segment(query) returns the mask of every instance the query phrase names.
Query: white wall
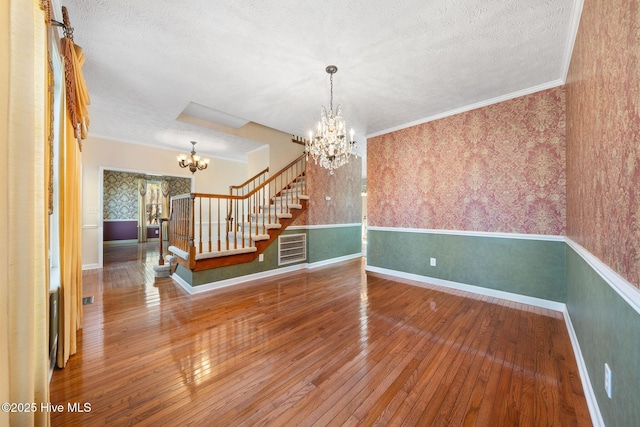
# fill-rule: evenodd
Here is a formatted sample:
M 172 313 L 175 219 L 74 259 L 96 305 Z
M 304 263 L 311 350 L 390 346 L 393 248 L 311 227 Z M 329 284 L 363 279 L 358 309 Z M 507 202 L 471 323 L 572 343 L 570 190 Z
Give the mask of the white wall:
M 269 155 L 269 164 L 271 175 L 275 173 L 300 156 L 304 151 L 304 146 L 291 142 L 291 135 L 287 134 L 267 128 L 267 131 L 264 132 L 265 142 L 269 144 L 270 148 Z
M 248 178 L 252 177 L 269 166 L 270 152 L 270 145 L 265 145 L 264 147 L 251 151 L 248 155 Z
M 187 169 L 179 168 L 176 158 L 180 152 L 88 136 L 83 142 L 82 157 L 82 196 L 83 240 L 82 263 L 84 268 L 101 268 L 100 245 L 102 240 L 101 181 L 102 169 L 123 170 L 194 178 L 193 192 L 228 194 L 229 185 L 244 182 L 248 175 L 248 168 L 246 163 L 230 161 L 211 157 L 208 169 L 191 174 Z

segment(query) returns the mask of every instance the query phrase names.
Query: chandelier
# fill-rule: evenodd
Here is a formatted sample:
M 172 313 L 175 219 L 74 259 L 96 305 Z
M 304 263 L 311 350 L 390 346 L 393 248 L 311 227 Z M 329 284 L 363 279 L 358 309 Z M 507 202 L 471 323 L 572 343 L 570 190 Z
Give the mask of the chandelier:
M 207 168 L 209 163 L 209 159 L 203 159 L 198 155 L 196 153 L 195 149 L 196 141 L 191 141 L 192 149 L 190 155 L 181 154 L 177 157 L 179 166 L 183 168 L 188 167 L 191 172 L 194 173 L 199 170 L 203 170 Z
M 339 104 L 334 114 L 333 105 L 333 75 L 337 72 L 338 68 L 333 65 L 326 66 L 326 71 L 330 76 L 330 83 L 331 87 L 330 98 L 330 107 L 329 111 L 323 106 L 321 112 L 321 119 L 318 123 L 317 133 L 314 135 L 312 131 L 309 132 L 309 141 L 306 142 L 305 149 L 308 158 L 310 153 L 316 164 L 329 170 L 332 176 L 335 169 L 347 163 L 351 155 L 354 154 L 356 143 L 353 139 L 354 132 L 351 128 L 350 135 L 350 139 L 345 138 L 346 124 L 344 120 L 341 116 L 341 108 Z

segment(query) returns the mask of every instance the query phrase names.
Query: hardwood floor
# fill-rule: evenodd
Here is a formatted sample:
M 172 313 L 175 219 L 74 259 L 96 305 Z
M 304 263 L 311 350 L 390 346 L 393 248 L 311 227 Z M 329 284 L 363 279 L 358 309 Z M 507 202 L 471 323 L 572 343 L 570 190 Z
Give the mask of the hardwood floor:
M 297 425 L 518 426 L 581 426 L 592 425 L 562 314 L 483 296 L 411 286 L 406 281 L 364 272 L 363 261 L 356 260 L 303 272 L 292 273 L 254 282 L 240 288 L 190 296 L 168 278 L 154 281 L 152 267 L 158 260 L 152 246 L 105 248 L 105 258 L 119 261 L 106 263 L 104 269 L 84 272 L 85 296 L 94 295 L 94 304 L 85 306 L 85 324 L 79 335 L 79 350 L 65 369 L 55 371 L 51 384 L 52 404 L 90 403 L 90 413 L 52 413 L 52 425 L 204 425 L 210 426 Z

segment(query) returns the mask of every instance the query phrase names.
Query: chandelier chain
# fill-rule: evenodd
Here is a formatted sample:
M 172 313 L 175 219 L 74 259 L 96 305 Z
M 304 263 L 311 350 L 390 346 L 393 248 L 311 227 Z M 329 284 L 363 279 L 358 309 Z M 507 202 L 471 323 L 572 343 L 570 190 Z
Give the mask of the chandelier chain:
M 334 72 L 330 73 L 330 113 L 333 114 L 333 76 Z

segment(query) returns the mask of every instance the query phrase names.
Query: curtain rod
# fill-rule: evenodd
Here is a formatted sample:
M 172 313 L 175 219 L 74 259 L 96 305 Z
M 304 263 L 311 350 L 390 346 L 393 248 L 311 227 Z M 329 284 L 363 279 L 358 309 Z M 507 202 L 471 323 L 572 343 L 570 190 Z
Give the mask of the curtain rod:
M 67 26 L 63 23 L 52 19 L 50 22 L 51 22 L 51 25 L 62 27 L 66 30 L 67 28 Z
M 50 24 L 54 26 L 63 27 L 64 36 L 69 38 L 69 39 L 73 40 L 73 33 L 74 29 L 70 25 L 67 9 L 65 6 L 62 6 L 63 23 L 53 19 L 50 19 Z

